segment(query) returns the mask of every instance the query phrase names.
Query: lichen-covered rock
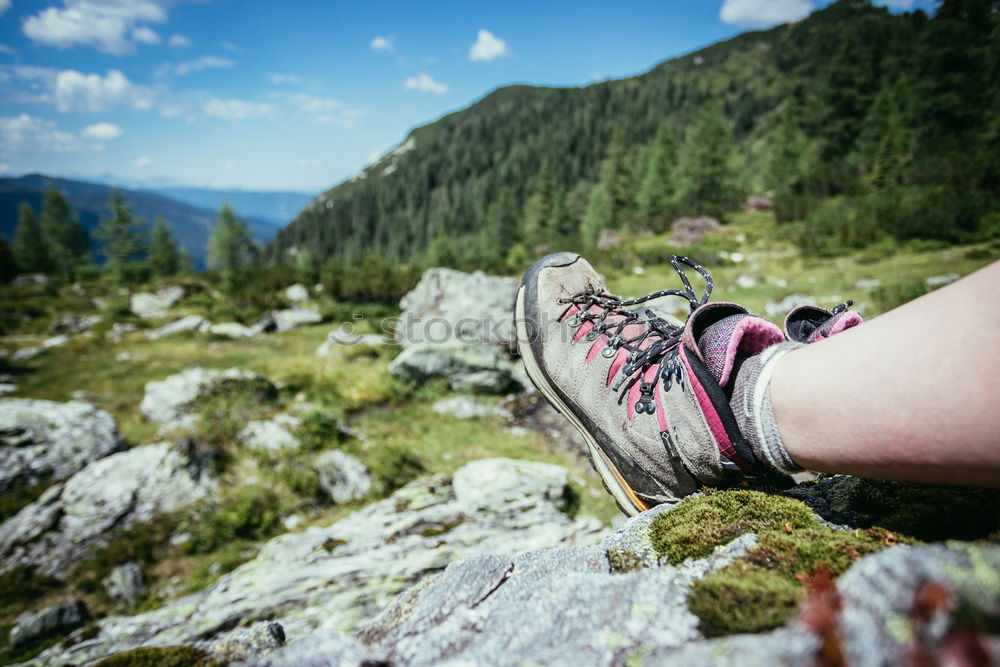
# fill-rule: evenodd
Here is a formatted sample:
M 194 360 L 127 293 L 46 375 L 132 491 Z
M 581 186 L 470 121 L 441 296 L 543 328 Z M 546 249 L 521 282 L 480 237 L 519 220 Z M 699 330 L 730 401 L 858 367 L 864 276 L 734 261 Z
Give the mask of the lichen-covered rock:
M 290 432 L 299 427 L 301 423 L 300 419 L 291 415 L 279 414 L 268 420 L 256 420 L 248 422 L 239 434 L 240 443 L 251 449 L 270 452 L 293 451 L 298 450 L 301 446 L 301 441 Z
M 53 647 L 39 657 L 43 664 L 84 663 L 104 655 L 142 645 L 189 645 L 197 641 L 214 639 L 234 627 L 268 619 L 280 623 L 291 642 L 314 632 L 345 632 L 374 617 L 396 594 L 458 560 L 485 553 L 508 559 L 525 550 L 537 550 L 563 545 L 595 543 L 601 528 L 599 521 L 588 517 L 568 518 L 562 511 L 561 498 L 553 498 L 554 466 L 527 463 L 521 472 L 527 477 L 538 476 L 539 482 L 525 482 L 525 487 L 539 489 L 538 494 L 515 497 L 491 492 L 487 484 L 482 490 L 492 501 L 474 510 L 457 501 L 449 478 L 438 476 L 416 480 L 384 500 L 364 507 L 328 527 L 312 527 L 299 533 L 280 536 L 267 542 L 256 557 L 223 577 L 203 591 L 165 604 L 162 608 L 135 616 L 112 616 L 101 620 L 99 635 L 70 647 Z
M 238 663 L 255 663 L 285 645 L 286 638 L 282 627 L 278 622 L 262 621 L 248 628 L 238 629 L 215 639 L 210 642 L 205 642 L 203 647 L 209 657 L 223 664 Z
M 335 503 L 346 503 L 364 497 L 371 488 L 371 479 L 364 464 L 356 458 L 340 450 L 329 450 L 317 456 L 312 466 L 316 470 L 320 487 L 326 492 Z
M 213 492 L 216 484 L 198 462 L 167 442 L 138 447 L 108 456 L 88 465 L 63 484 L 57 484 L 0 526 L 0 572 L 19 566 L 34 567 L 38 572 L 60 579 L 68 578 L 72 565 L 108 541 L 113 531 L 189 505 Z
M 194 331 L 211 324 L 204 317 L 197 315 L 188 315 L 149 332 L 146 335 L 147 339 L 155 341 L 165 337 L 189 331 Z
M 22 614 L 16 619 L 9 638 L 11 646 L 18 647 L 55 635 L 64 635 L 81 626 L 89 620 L 89 614 L 86 604 L 79 599 L 67 604 L 50 606 L 36 612 Z
M 200 399 L 225 392 L 246 390 L 260 393 L 262 397 L 274 398 L 278 391 L 271 382 L 262 375 L 245 370 L 232 368 L 223 371 L 193 367 L 159 381 L 153 381 L 146 384 L 144 397 L 140 405 L 140 409 L 144 417 L 153 422 L 168 423 L 190 414 Z
M 0 400 L 0 493 L 6 492 L 15 481 L 28 486 L 34 485 L 45 479 L 62 481 L 91 462 L 120 450 L 123 446 L 116 423 L 110 414 L 87 403 L 75 401 L 64 403 L 42 400 L 9 398 Z
M 386 664 L 382 657 L 374 653 L 357 639 L 350 635 L 330 630 L 325 630 L 308 635 L 267 656 L 260 664 L 264 667 L 329 667 L 335 665 L 339 667 L 372 666 Z
M 129 562 L 116 567 L 103 579 L 102 583 L 109 598 L 113 601 L 121 604 L 127 608 L 132 608 L 147 592 L 146 580 L 140 565 L 135 562 Z
M 138 316 L 145 319 L 162 317 L 166 316 L 168 309 L 180 300 L 184 295 L 184 289 L 179 286 L 168 286 L 160 289 L 153 293 L 147 292 L 138 292 L 131 295 L 129 309 Z

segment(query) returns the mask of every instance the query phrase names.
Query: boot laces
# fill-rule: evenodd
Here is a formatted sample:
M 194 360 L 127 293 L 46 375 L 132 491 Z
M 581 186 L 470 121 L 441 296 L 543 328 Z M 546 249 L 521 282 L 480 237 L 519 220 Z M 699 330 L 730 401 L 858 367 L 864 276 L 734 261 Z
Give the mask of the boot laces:
M 611 294 L 590 289 L 561 299 L 560 303 L 568 304 L 566 312 L 575 305 L 578 309 L 567 322 L 573 328 L 590 321 L 592 328 L 584 337 L 593 342 L 603 334 L 609 339 L 600 353 L 607 358 L 613 358 L 623 348 L 629 351 L 619 379 L 611 386 L 616 393 L 624 385 L 618 400 L 619 405 L 637 382 L 640 386 L 640 397 L 635 406 L 636 413 L 654 415 L 656 408 L 653 398 L 657 382 L 663 381 L 664 391 L 669 391 L 675 381 L 683 388 L 683 368 L 678 358 L 679 347 L 685 325 L 677 326 L 656 315 L 651 309 L 632 309 L 640 304 L 667 296 L 677 296 L 687 299 L 692 313 L 707 302 L 715 284 L 709 271 L 686 256 L 674 255 L 670 261 L 685 288 L 661 290 L 635 299 L 623 299 Z M 698 273 L 705 281 L 705 290 L 699 299 L 682 265 L 689 267 Z M 624 331 L 632 324 L 643 325 L 642 332 L 633 336 L 625 336 Z M 658 371 L 650 381 L 645 380 L 648 370 L 657 365 Z M 594 305 L 599 311 L 592 312 Z

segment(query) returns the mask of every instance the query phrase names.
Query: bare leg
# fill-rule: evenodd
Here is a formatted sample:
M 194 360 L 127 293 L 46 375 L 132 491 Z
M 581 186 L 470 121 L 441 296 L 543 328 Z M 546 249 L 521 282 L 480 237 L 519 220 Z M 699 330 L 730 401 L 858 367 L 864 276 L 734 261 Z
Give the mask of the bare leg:
M 886 479 L 1000 487 L 1000 261 L 966 277 L 828 340 L 792 351 L 778 361 L 770 385 L 772 405 L 785 447 L 794 461 L 806 469 Z

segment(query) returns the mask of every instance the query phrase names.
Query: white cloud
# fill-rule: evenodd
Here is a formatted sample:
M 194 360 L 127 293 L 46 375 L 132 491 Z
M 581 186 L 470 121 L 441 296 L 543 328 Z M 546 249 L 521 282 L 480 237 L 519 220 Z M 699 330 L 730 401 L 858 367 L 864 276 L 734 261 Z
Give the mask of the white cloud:
M 12 4 L 12 0 L 0 0 L 0 16 L 4 13 L 10 8 Z
M 207 116 L 224 119 L 237 120 L 271 115 L 273 108 L 270 104 L 265 103 L 251 102 L 235 99 L 223 99 L 213 97 L 204 103 L 202 110 Z
M 167 63 L 160 67 L 156 72 L 156 76 L 160 77 L 169 76 L 185 76 L 192 72 L 208 69 L 219 68 L 230 68 L 234 66 L 236 62 L 229 58 L 214 56 L 204 56 L 193 60 L 179 63 Z
M 141 156 L 134 161 L 134 167 L 138 169 L 142 169 L 152 164 L 153 160 L 147 156 Z
M 314 113 L 329 112 L 337 109 L 343 106 L 343 102 L 334 98 L 317 96 L 308 94 L 301 93 L 292 95 L 288 98 L 297 105 L 299 109 L 307 113 Z
M 115 139 L 122 135 L 122 131 L 117 125 L 107 122 L 101 122 L 89 126 L 84 129 L 82 133 L 83 137 L 88 139 L 103 140 Z
M 724 23 L 745 27 L 764 27 L 786 22 L 800 20 L 808 15 L 816 8 L 811 0 L 725 0 L 720 10 L 719 17 Z
M 233 52 L 239 52 L 240 48 L 235 43 L 228 41 L 222 41 L 218 43 L 220 48 Z
M 421 92 L 428 92 L 438 94 L 444 94 L 447 90 L 447 86 L 435 80 L 425 72 L 421 72 L 417 75 L 406 79 L 404 83 L 404 88 L 408 90 L 415 90 Z
M 169 40 L 169 46 L 174 48 L 185 47 L 189 46 L 191 43 L 190 39 L 185 36 L 181 34 L 173 34 Z
M 119 104 L 129 104 L 136 109 L 146 109 L 151 105 L 150 92 L 135 86 L 118 70 L 109 70 L 105 76 L 97 74 L 83 74 L 74 70 L 60 71 L 56 76 L 53 89 L 55 103 L 58 110 L 64 112 L 97 112 Z
M 381 36 L 376 36 L 371 40 L 370 45 L 371 50 L 378 52 L 387 52 L 391 53 L 396 51 L 394 45 L 395 35 L 390 35 L 385 37 Z
M 0 154 L 55 152 L 82 150 L 88 147 L 75 136 L 60 130 L 54 122 L 25 114 L 17 116 L 0 118 Z
M 0 53 L 2 53 L 13 56 L 17 54 L 15 49 L 5 44 L 0 43 Z
M 278 73 L 274 74 L 268 75 L 268 80 L 275 85 L 287 85 L 299 83 L 300 77 L 293 74 Z
M 135 41 L 138 42 L 149 45 L 154 45 L 161 42 L 161 38 L 158 33 L 146 26 L 142 26 L 132 30 L 132 36 Z
M 166 20 L 166 13 L 157 1 L 149 0 L 63 0 L 64 7 L 49 7 L 26 19 L 22 25 L 23 34 L 34 41 L 62 48 L 66 48 L 79 44 L 92 46 L 103 52 L 118 54 L 130 53 L 134 48 L 134 44 L 129 38 L 149 44 L 152 37 L 159 41 L 159 36 L 142 23 L 161 23 Z
M 491 61 L 495 59 L 509 54 L 510 52 L 507 44 L 504 40 L 497 37 L 489 31 L 484 29 L 480 29 L 475 43 L 470 47 L 469 54 L 470 61 Z
M 874 0 L 873 4 L 877 6 L 884 6 L 890 9 L 903 11 L 911 9 L 914 5 L 914 0 Z

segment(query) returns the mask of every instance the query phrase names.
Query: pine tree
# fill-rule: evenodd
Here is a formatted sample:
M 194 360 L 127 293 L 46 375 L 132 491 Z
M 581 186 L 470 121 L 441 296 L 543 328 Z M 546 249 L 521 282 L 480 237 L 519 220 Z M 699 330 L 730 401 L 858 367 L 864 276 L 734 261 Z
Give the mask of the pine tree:
M 554 204 L 554 179 L 549 159 L 545 157 L 535 181 L 532 193 L 525 205 L 523 238 L 529 245 L 544 242 L 549 236 Z
M 55 185 L 50 183 L 43 196 L 41 225 L 56 270 L 64 280 L 70 281 L 74 279 L 79 267 L 85 260 L 85 256 L 89 248 L 90 238 L 88 233 L 73 215 L 68 203 Z
M 720 106 L 712 106 L 705 109 L 687 130 L 678 154 L 677 178 L 678 202 L 698 214 L 720 212 L 730 203 L 733 195 L 732 186 L 733 177 L 729 161 L 733 145 L 729 123 Z
M 591 191 L 586 212 L 581 223 L 580 235 L 583 245 L 589 249 L 595 249 L 602 230 L 612 227 L 614 219 L 613 214 L 613 204 L 612 199 L 605 184 L 602 182 L 595 185 Z
M 34 211 L 27 202 L 21 202 L 19 209 L 19 222 L 15 232 L 12 249 L 14 258 L 20 270 L 27 273 L 49 273 L 53 268 L 53 264 L 41 225 Z
M 146 236 L 141 230 L 142 221 L 134 217 L 129 206 L 122 195 L 116 191 L 112 191 L 109 206 L 111 213 L 110 217 L 103 218 L 95 234 L 102 242 L 102 253 L 106 260 L 104 268 L 114 283 L 121 285 L 131 285 L 138 277 L 138 264 L 146 248 Z
M 178 252 L 178 263 L 177 275 L 186 276 L 190 276 L 195 274 L 196 270 L 192 259 L 186 248 L 181 247 Z
M 677 148 L 673 133 L 668 123 L 664 122 L 658 130 L 645 171 L 637 200 L 639 218 L 645 224 L 660 228 L 670 215 L 676 194 L 675 172 L 677 157 Z
M 4 284 L 8 283 L 19 273 L 19 269 L 15 260 L 10 246 L 2 235 L 0 235 L 0 284 Z
M 219 208 L 215 226 L 207 247 L 209 268 L 217 271 L 227 287 L 234 287 L 246 273 L 253 261 L 256 249 L 251 234 L 244 221 L 237 218 L 232 207 L 227 201 Z
M 608 197 L 610 217 L 607 227 L 616 228 L 622 228 L 629 220 L 632 213 L 632 203 L 634 199 L 634 189 L 628 161 L 623 127 L 619 124 L 614 131 L 600 168 L 600 180 Z
M 901 114 L 894 113 L 890 115 L 886 130 L 881 139 L 870 171 L 867 177 L 867 183 L 870 188 L 877 191 L 903 184 L 903 172 L 910 155 L 910 134 L 903 122 Z
M 511 249 L 519 240 L 518 220 L 517 211 L 510 188 L 505 187 L 500 190 L 499 196 L 490 206 L 487 215 L 487 221 L 480 239 L 481 246 L 479 254 L 487 268 L 496 269 L 502 269 L 506 258 Z
M 157 277 L 169 277 L 177 274 L 180 260 L 179 252 L 170 230 L 163 218 L 157 218 L 152 231 L 149 253 L 150 268 Z
M 567 200 L 568 196 L 565 190 L 560 189 L 556 193 L 553 207 L 551 227 L 549 237 L 551 242 L 557 244 L 566 242 L 577 234 L 579 230 L 579 225 L 573 218 Z

